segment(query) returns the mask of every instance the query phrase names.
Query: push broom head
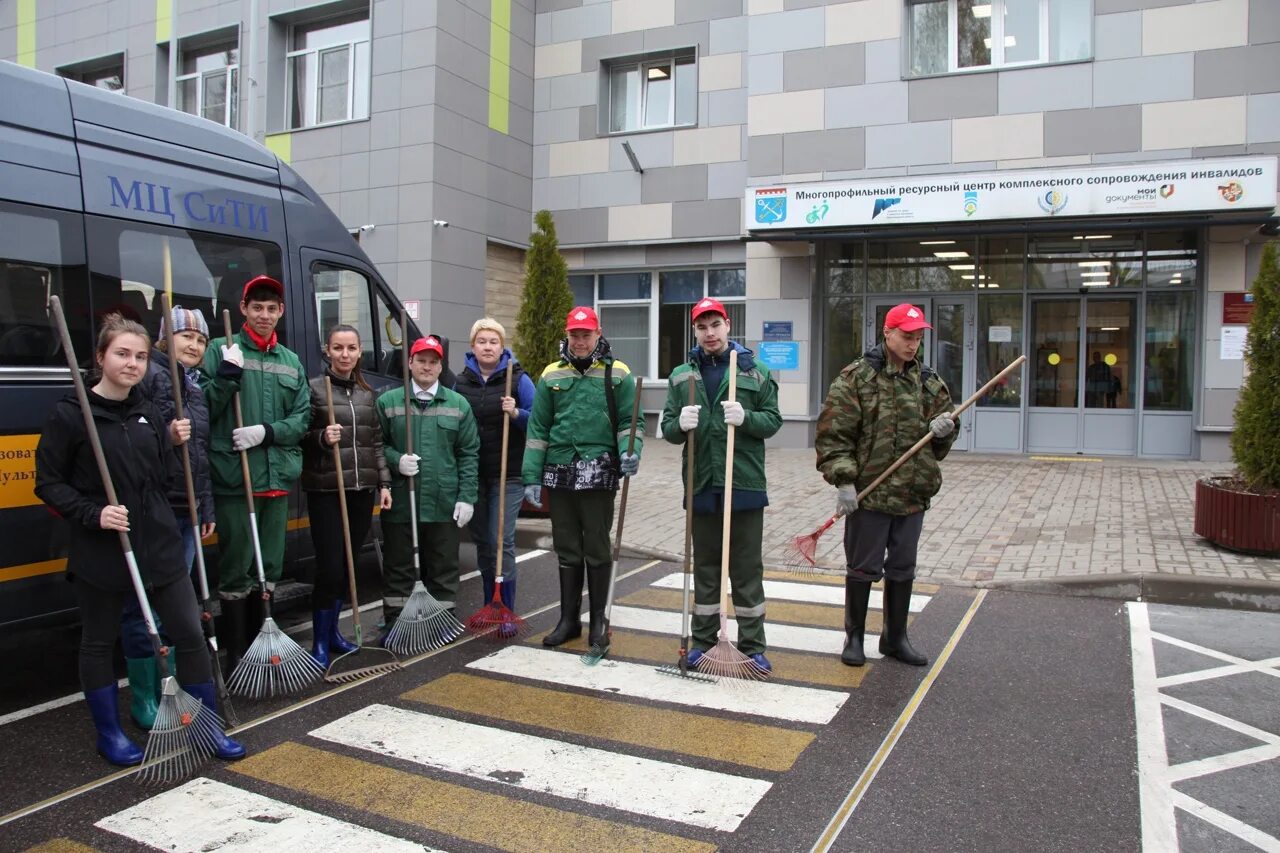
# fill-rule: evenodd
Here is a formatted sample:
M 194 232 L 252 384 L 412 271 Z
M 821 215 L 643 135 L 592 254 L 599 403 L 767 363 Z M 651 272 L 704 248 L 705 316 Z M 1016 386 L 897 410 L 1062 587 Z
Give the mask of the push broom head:
M 491 601 L 466 620 L 465 629 L 471 633 L 498 642 L 515 640 L 526 636 L 530 630 L 527 622 L 503 603 L 501 599 L 501 586 L 495 586 L 495 590 Z
M 696 662 L 697 669 L 706 674 L 726 679 L 755 680 L 766 680 L 769 674 L 762 669 L 749 657 L 734 647 L 728 638 L 725 616 L 722 612 L 720 638 L 715 646 L 705 651 Z
M 173 677 L 165 677 L 162 683 L 161 696 L 154 724 L 149 734 L 144 751 L 144 758 L 137 777 L 142 784 L 155 785 L 170 784 L 191 775 L 203 761 L 215 752 L 215 734 L 222 730 L 222 721 L 215 712 L 181 689 Z
M 443 647 L 462 636 L 467 630 L 454 616 L 450 609 L 430 595 L 421 581 L 416 581 L 414 588 L 400 615 L 386 637 L 385 647 L 400 656 L 412 656 Z
M 267 616 L 258 634 L 227 681 L 228 690 L 235 694 L 259 699 L 299 692 L 312 683 L 320 679 L 325 671 L 309 653 L 280 630 L 273 618 Z

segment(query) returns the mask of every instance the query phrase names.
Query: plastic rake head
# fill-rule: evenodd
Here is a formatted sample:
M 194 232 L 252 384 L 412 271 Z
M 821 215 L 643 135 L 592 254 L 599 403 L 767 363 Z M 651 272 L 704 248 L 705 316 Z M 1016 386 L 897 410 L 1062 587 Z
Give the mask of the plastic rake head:
M 820 530 L 815 532 L 794 537 L 790 542 L 783 555 L 783 564 L 786 570 L 792 573 L 804 575 L 817 573 L 816 554 L 818 541 L 821 535 Z
M 607 656 L 611 647 L 611 637 L 610 633 L 606 632 L 604 642 L 593 644 L 588 650 L 580 656 L 580 660 L 584 665 L 593 666 L 597 664 Z
M 137 778 L 142 784 L 153 785 L 170 784 L 192 775 L 197 769 L 215 750 L 214 732 L 220 732 L 223 724 L 217 713 L 178 687 L 175 678 L 167 677 L 162 684 L 162 694 L 154 724 L 149 734 Z
M 333 684 L 347 683 L 399 670 L 403 667 L 393 652 L 385 648 L 361 646 L 354 650 L 333 659 L 324 675 L 324 682 Z M 349 664 L 348 658 L 361 651 L 376 655 L 385 655 L 391 659 L 378 663 L 369 664 L 366 659 L 363 666 L 343 670 L 340 665 L 345 666 Z
M 499 600 L 495 599 L 467 619 L 464 628 L 470 633 L 497 642 L 511 641 L 526 636 L 530 630 L 527 622 Z
M 299 692 L 322 677 L 325 670 L 303 648 L 281 631 L 272 618 L 267 616 L 258 634 L 227 681 L 228 690 L 234 694 L 259 699 Z

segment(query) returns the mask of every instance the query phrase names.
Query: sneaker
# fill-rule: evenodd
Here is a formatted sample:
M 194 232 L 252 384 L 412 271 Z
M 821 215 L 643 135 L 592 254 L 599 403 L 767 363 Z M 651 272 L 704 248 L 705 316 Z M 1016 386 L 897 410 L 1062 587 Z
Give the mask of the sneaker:
M 686 660 L 688 666 L 695 667 L 703 655 L 703 650 L 695 648 L 688 650 Z
M 768 674 L 772 672 L 772 667 L 770 663 L 763 653 L 756 653 L 748 656 L 750 659 L 761 672 Z

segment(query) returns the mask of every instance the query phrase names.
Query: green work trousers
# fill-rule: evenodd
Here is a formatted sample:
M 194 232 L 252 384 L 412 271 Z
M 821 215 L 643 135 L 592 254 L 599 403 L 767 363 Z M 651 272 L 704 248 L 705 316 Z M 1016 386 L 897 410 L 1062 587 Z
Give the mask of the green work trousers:
M 418 526 L 421 578 L 430 595 L 438 601 L 452 608 L 456 601 L 459 584 L 459 529 L 453 521 L 439 522 L 420 522 Z M 383 519 L 382 524 L 384 540 L 383 593 L 384 623 L 389 626 L 398 618 L 419 577 L 419 566 L 414 564 L 412 534 L 409 522 L 393 522 Z
M 612 563 L 610 536 L 614 512 L 614 492 L 610 490 L 587 490 L 549 489 L 550 510 L 554 547 L 561 570 L 584 568 L 588 571 L 610 570 Z
M 243 599 L 258 585 L 257 570 L 255 565 L 253 540 L 245 497 L 241 495 L 215 495 L 215 504 L 219 550 L 219 596 L 224 599 Z M 274 497 L 255 497 L 254 502 L 259 542 L 268 589 L 273 589 L 282 576 L 286 541 L 289 505 L 287 496 Z
M 737 648 L 745 654 L 763 653 L 766 649 L 764 621 L 765 607 L 762 552 L 763 512 L 763 508 L 732 512 L 729 574 L 738 635 Z M 717 645 L 719 633 L 720 595 L 723 519 L 721 514 L 694 514 L 693 526 L 695 605 L 691 623 L 694 648 L 705 650 Z

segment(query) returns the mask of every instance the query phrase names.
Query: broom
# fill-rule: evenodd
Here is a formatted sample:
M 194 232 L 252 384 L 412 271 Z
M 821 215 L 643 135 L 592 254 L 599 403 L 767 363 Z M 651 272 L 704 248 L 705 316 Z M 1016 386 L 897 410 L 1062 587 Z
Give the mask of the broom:
M 195 492 L 190 455 L 189 444 L 185 442 L 181 446 L 181 455 L 190 521 L 196 545 L 195 556 L 198 583 L 201 599 L 201 623 L 209 651 L 214 682 L 228 723 L 233 727 L 240 726 L 224 678 L 219 659 L 215 628 L 211 611 L 209 586 L 201 541 L 199 513 Z M 171 265 L 168 238 L 164 238 L 164 253 L 165 291 L 162 295 L 162 307 L 166 320 L 164 324 L 175 407 L 176 420 L 184 419 L 183 395 L 185 387 L 178 361 L 172 324 L 171 283 Z
M 525 635 L 529 629 L 526 621 L 517 615 L 503 603 L 501 596 L 503 578 L 505 515 L 505 498 L 504 493 L 498 501 L 496 548 L 496 565 L 494 589 L 492 599 L 466 621 L 465 628 L 472 633 L 502 640 L 510 640 Z M 505 491 L 507 471 L 507 451 L 509 438 L 510 418 L 504 414 L 502 426 L 500 473 L 498 488 Z M 510 398 L 512 391 L 512 362 L 508 359 L 505 380 L 505 396 Z
M 395 623 L 386 635 L 384 646 L 400 656 L 415 655 L 446 646 L 461 636 L 466 630 L 446 606 L 431 595 L 421 580 L 420 549 L 419 545 L 416 477 L 408 477 L 407 487 L 410 515 L 413 565 L 418 576 L 411 593 Z M 403 377 L 406 439 L 404 454 L 413 453 L 413 397 L 410 376 L 410 347 L 406 312 L 402 309 L 400 319 L 402 333 Z
M 816 567 L 816 552 L 819 539 L 842 516 L 834 514 L 812 532 L 794 537 L 784 553 L 783 561 L 786 569 L 797 574 L 812 574 Z M 931 432 L 922 437 L 878 476 L 865 488 L 858 493 L 857 499 L 860 505 L 865 498 L 919 451 L 934 439 Z M 951 413 L 953 417 L 957 417 L 993 388 L 996 384 L 1025 361 L 1027 356 L 1022 355 L 1012 362 L 963 402 Z
M 683 678 L 714 683 L 718 680 L 710 675 L 690 670 L 687 659 L 690 637 L 690 577 L 692 573 L 692 539 L 693 501 L 696 473 L 695 462 L 696 430 L 686 434 L 686 464 L 684 562 L 682 577 L 682 626 L 677 664 L 665 664 L 656 668 L 660 673 Z M 688 383 L 687 406 L 696 405 L 696 381 L 691 373 Z
M 728 632 L 729 572 L 735 427 L 728 423 L 726 444 L 721 552 L 720 603 L 720 630 L 717 644 L 703 653 L 696 663 L 698 669 L 711 675 L 726 678 L 764 680 L 769 675 L 746 655 L 737 649 L 729 639 Z M 731 349 L 728 370 L 728 401 L 736 402 L 736 385 L 737 349 Z
M 154 724 L 149 734 L 139 772 L 140 781 L 150 784 L 167 784 L 190 774 L 201 762 L 215 751 L 214 730 L 221 731 L 222 723 L 215 712 L 180 688 L 171 674 L 168 659 L 169 649 L 161 643 L 128 533 L 118 531 L 121 548 L 161 675 L 161 695 Z M 119 502 L 107 465 L 59 297 L 51 294 L 49 302 L 72 376 L 87 435 L 109 504 L 117 506 Z
M 241 450 L 239 454 L 256 570 L 265 617 L 258 634 L 233 671 L 227 685 L 231 692 L 255 698 L 266 698 L 281 694 L 299 691 L 322 676 L 323 671 L 315 659 L 280 629 L 271 616 L 271 596 L 266 581 L 247 451 Z M 236 428 L 243 428 L 243 417 L 239 391 L 233 397 Z M 223 321 L 228 346 L 233 341 L 230 311 L 223 309 Z
M 400 669 L 401 665 L 393 652 L 384 648 L 372 647 L 370 651 L 390 656 L 391 660 L 342 671 L 337 667 L 340 661 L 363 650 L 362 630 L 355 573 L 354 552 L 347 511 L 343 470 L 340 445 L 335 443 L 332 447 L 335 467 L 337 490 L 342 526 L 355 643 L 356 648 L 332 660 L 324 675 L 324 680 L 329 683 L 344 683 Z M 325 382 L 326 401 L 329 425 L 336 425 L 333 401 L 331 378 L 327 373 L 324 378 Z M 353 451 L 355 427 L 353 422 Z

